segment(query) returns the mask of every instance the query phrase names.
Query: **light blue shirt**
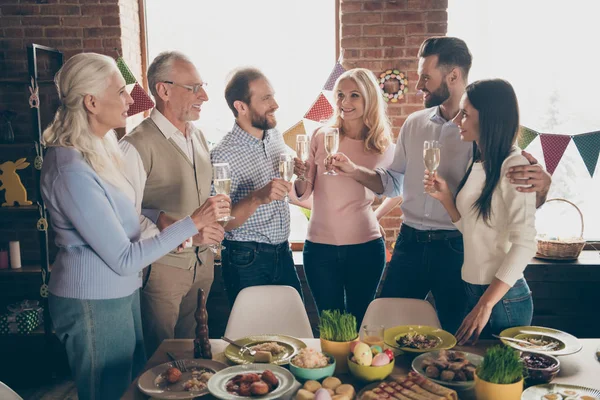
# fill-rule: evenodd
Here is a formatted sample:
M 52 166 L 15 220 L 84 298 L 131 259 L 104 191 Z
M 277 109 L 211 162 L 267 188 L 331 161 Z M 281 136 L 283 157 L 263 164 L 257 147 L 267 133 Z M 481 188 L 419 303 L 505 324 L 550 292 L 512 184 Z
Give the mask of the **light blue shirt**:
M 41 174 L 41 191 L 55 234 L 55 242 L 59 250 L 53 265 L 49 285 L 50 292 L 57 296 L 81 299 L 111 299 L 129 296 L 141 286 L 141 270 L 175 248 L 198 231 L 189 215 L 151 238 L 140 240 L 141 231 L 138 214 L 133 201 L 122 191 L 101 179 L 76 149 L 67 147 L 50 147 L 46 153 Z M 158 213 L 145 213 L 145 216 L 155 221 Z
M 252 192 L 263 187 L 275 178 L 280 178 L 279 171 L 279 155 L 291 152 L 286 145 L 281 134 L 275 129 L 265 131 L 263 139 L 258 139 L 242 129 L 235 123 L 231 132 L 227 134 L 211 152 L 211 163 L 229 163 L 232 177 L 230 197 L 233 205 L 245 198 Z M 225 233 L 225 239 L 235 241 L 251 241 L 270 244 L 279 244 L 288 240 L 290 232 L 290 212 L 288 203 L 284 201 L 272 201 L 271 203 L 260 205 L 254 213 L 238 228 Z M 213 186 L 212 195 L 216 194 Z
M 455 230 L 450 217 L 440 202 L 425 193 L 423 181 L 426 168 L 423 159 L 423 145 L 425 140 L 438 140 L 441 146 L 440 164 L 437 173 L 446 180 L 452 193 L 456 193 L 457 187 L 464 176 L 468 165 L 472 157 L 472 143 L 461 141 L 459 129 L 452 121 L 447 121 L 442 117 L 439 107 L 433 107 L 412 113 L 407 119 L 401 129 L 397 142 L 393 161 L 390 167 L 386 169 L 380 168 L 375 170 L 381 177 L 384 189 L 382 194 L 386 196 L 394 196 L 403 195 L 403 202 L 401 206 L 404 216 L 404 223 L 413 228 L 421 230 Z

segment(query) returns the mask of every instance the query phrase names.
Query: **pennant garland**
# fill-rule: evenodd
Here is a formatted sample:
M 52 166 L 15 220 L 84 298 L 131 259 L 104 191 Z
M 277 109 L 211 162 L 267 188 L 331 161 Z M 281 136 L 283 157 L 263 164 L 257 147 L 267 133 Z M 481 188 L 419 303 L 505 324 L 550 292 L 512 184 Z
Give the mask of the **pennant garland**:
M 547 171 L 552 175 L 561 159 L 571 139 L 571 136 L 546 134 L 540 136 L 546 167 Z
M 133 74 L 126 64 L 122 57 L 117 58 L 117 66 L 126 82 L 127 85 L 137 83 L 137 81 L 134 76 Z
M 525 149 L 539 134 L 535 131 L 526 127 L 522 126 L 521 127 L 520 132 L 518 138 L 518 144 L 521 149 Z
M 319 121 L 328 119 L 332 116 L 334 111 L 332 106 L 322 93 L 321 93 L 318 98 L 304 117 L 305 118 L 310 119 L 314 121 Z
M 346 71 L 341 64 L 339 60 L 334 67 L 327 80 L 324 86 L 323 85 L 323 90 L 327 90 L 329 91 L 333 90 L 334 85 L 338 77 Z
M 283 133 L 284 141 L 289 148 L 296 149 L 296 137 L 299 135 L 306 135 L 306 130 L 303 121 L 300 121 Z
M 597 164 L 600 153 L 600 132 L 594 132 L 590 133 L 573 136 L 573 140 L 591 176 L 593 177 Z
M 128 111 L 128 116 L 131 116 L 147 110 L 153 108 L 155 104 L 152 100 L 138 83 L 136 82 L 130 94 L 134 101 L 134 102 L 130 107 Z

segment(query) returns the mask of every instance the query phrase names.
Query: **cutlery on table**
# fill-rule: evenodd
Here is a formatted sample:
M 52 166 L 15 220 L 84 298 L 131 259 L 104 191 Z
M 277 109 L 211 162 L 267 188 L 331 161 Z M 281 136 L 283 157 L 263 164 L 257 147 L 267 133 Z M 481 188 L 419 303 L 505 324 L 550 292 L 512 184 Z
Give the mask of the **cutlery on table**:
M 496 338 L 513 342 L 526 345 L 528 349 L 537 350 L 550 350 L 557 346 L 559 344 L 555 343 L 551 343 L 547 345 L 542 346 L 538 346 L 531 343 L 527 341 L 510 337 L 506 337 L 493 334 L 491 335 Z
M 176 368 L 180 370 L 181 372 L 185 372 L 188 370 L 187 369 L 184 362 L 181 360 L 177 360 L 170 352 L 166 352 L 168 357 L 170 358 Z
M 232 340 L 226 337 L 222 336 L 221 339 L 241 349 L 242 354 L 243 352 L 248 351 L 251 356 L 254 356 L 256 353 L 256 351 L 251 349 L 250 348 L 246 346 L 242 346 L 238 344 Z

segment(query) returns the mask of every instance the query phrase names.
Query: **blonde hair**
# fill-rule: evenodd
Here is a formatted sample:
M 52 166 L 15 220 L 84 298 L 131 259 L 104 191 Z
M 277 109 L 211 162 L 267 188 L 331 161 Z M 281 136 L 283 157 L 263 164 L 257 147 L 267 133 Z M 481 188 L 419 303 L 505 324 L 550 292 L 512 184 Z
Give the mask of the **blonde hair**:
M 84 105 L 84 97 L 89 94 L 99 98 L 104 95 L 108 82 L 113 75 L 119 71 L 114 60 L 107 56 L 95 53 L 81 53 L 70 58 L 58 72 L 55 77 L 55 82 L 61 102 L 53 121 L 43 133 L 43 144 L 48 147 L 71 147 L 81 152 L 85 160 L 100 177 L 124 191 L 128 190 L 129 183 L 122 172 L 123 168 L 122 154 L 118 144 L 116 133 L 111 130 L 102 138 L 93 133 L 89 124 L 87 111 Z
M 357 68 L 346 71 L 338 77 L 333 89 L 334 96 L 337 98 L 337 93 L 339 85 L 344 80 L 351 79 L 356 83 L 365 102 L 363 117 L 363 122 L 368 129 L 368 133 L 363 139 L 366 151 L 373 150 L 380 154 L 384 153 L 387 148 L 392 141 L 391 134 L 391 125 L 387 115 L 387 105 L 383 99 L 379 86 L 372 71 L 362 68 Z M 331 126 L 339 128 L 342 126 L 341 110 L 337 106 L 330 121 Z

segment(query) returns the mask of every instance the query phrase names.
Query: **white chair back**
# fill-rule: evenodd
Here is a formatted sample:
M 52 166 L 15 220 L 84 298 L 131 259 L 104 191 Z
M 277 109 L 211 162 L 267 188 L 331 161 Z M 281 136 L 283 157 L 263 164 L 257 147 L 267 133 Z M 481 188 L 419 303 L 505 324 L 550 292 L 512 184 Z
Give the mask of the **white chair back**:
M 372 301 L 369 305 L 362 322 L 361 327 L 365 325 L 383 325 L 387 329 L 395 326 L 406 325 L 422 325 L 442 328 L 435 310 L 429 302 L 424 300 L 407 298 L 379 298 Z
M 21 397 L 9 387 L 5 384 L 2 382 L 0 382 L 0 399 L 5 400 L 23 400 L 23 398 Z
M 311 327 L 302 299 L 296 290 L 290 286 L 268 285 L 247 287 L 240 291 L 235 301 L 226 327 L 225 336 L 234 340 L 250 335 L 267 334 L 280 334 L 292 336 L 299 338 L 314 338 Z

